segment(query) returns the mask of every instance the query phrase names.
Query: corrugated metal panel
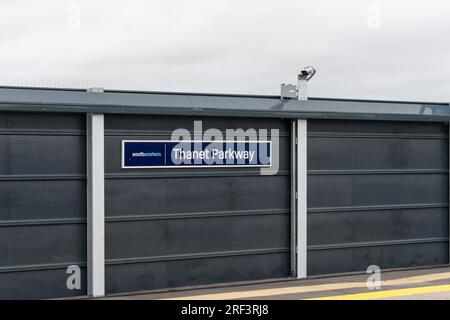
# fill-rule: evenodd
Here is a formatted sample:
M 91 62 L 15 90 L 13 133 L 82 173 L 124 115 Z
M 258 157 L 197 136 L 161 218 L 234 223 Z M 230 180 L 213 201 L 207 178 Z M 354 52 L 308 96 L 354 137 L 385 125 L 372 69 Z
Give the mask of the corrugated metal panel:
M 308 265 L 310 274 L 334 273 L 365 270 L 369 265 L 374 264 L 384 268 L 407 267 L 448 263 L 448 127 L 444 124 L 400 122 L 328 121 L 308 121 Z
M 179 168 L 175 170 L 162 169 L 120 170 L 120 148 L 122 139 L 170 139 L 171 131 L 177 128 L 193 129 L 193 118 L 125 116 L 108 115 L 105 119 L 106 199 L 106 288 L 108 293 L 154 289 L 188 285 L 282 277 L 289 277 L 290 263 L 290 176 L 289 123 L 281 120 L 262 120 L 202 118 L 204 129 L 216 128 L 222 131 L 228 128 L 278 128 L 281 132 L 280 145 L 281 159 L 279 175 L 261 176 L 258 168 Z
M 84 118 L 77 115 L 0 113 L 0 153 L 2 158 L 0 168 L 0 299 L 9 299 L 46 298 L 82 295 L 86 293 L 86 288 L 84 267 L 86 263 L 86 207 L 85 192 L 85 129 Z M 66 284 L 67 277 L 66 268 L 72 264 L 77 264 L 83 269 L 82 290 L 68 290 Z

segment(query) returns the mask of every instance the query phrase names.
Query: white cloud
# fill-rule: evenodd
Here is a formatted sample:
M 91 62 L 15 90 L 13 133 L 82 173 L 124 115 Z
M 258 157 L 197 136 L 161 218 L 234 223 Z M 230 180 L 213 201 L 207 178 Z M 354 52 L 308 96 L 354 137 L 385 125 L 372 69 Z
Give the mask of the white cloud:
M 327 1 L 267 1 L 263 0 L 231 1 L 184 0 L 170 1 L 155 0 L 103 1 L 30 0 L 26 1 L 2 1 L 0 7 L 0 81 L 12 83 L 57 86 L 82 85 L 121 89 L 268 94 L 278 94 L 279 83 L 293 81 L 300 66 L 311 64 L 319 70 L 310 85 L 310 92 L 312 96 L 445 101 L 450 100 L 450 43 L 448 39 L 450 31 L 450 5 L 446 0 L 410 1 L 367 0 Z M 79 27 L 73 24 L 74 8 L 79 8 Z

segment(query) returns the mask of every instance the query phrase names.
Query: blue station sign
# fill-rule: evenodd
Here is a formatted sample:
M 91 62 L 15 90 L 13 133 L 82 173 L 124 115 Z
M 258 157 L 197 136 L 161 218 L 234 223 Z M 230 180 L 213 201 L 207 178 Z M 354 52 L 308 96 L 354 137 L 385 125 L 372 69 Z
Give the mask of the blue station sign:
M 122 169 L 135 168 L 164 168 L 187 167 L 270 167 L 272 163 L 272 147 L 270 141 L 190 141 L 184 140 L 180 141 L 164 140 L 122 140 Z

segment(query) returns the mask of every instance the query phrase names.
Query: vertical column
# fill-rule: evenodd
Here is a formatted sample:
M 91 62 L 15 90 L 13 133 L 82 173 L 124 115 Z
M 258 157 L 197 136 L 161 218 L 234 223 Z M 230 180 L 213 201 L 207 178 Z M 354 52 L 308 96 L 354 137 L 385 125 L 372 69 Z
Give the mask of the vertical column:
M 88 295 L 96 297 L 105 295 L 105 271 L 104 254 L 105 246 L 104 225 L 105 221 L 104 216 L 104 114 L 87 114 L 87 126 L 86 130 L 87 144 L 87 241 L 87 271 Z
M 298 100 L 307 100 L 308 94 L 307 90 L 308 88 L 308 81 L 306 78 L 302 77 L 301 78 L 299 74 L 298 85 Z
M 307 120 L 297 120 L 297 206 L 296 210 L 297 214 L 297 278 L 305 278 L 307 275 Z
M 297 272 L 296 266 L 297 264 L 297 216 L 296 218 L 297 212 L 297 159 L 297 120 L 293 120 L 291 123 L 291 247 L 291 276 L 296 278 Z

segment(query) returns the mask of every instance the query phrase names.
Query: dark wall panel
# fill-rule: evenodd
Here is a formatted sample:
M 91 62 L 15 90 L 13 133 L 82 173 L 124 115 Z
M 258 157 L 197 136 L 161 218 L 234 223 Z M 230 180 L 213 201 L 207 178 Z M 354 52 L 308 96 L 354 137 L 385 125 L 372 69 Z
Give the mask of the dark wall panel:
M 314 208 L 319 207 L 389 205 L 414 204 L 446 203 L 448 198 L 448 174 L 405 174 L 400 172 L 393 174 L 344 174 L 316 175 L 312 174 L 308 176 L 308 206 Z
M 310 273 L 317 274 L 328 274 L 364 271 L 371 265 L 377 265 L 381 268 L 404 268 L 416 266 L 438 265 L 448 263 L 448 241 L 439 241 L 435 242 L 389 245 L 385 244 L 357 247 L 324 249 L 320 250 L 308 250 L 308 268 Z
M 15 181 L 13 176 L 9 176 L 9 180 L 5 181 L 0 181 L 0 206 L 2 209 L 0 213 L 0 218 L 5 220 L 34 219 L 49 219 L 72 218 L 86 218 L 86 201 L 85 182 L 84 178 L 75 180 L 55 179 L 47 180 L 43 177 L 36 180 L 32 177 L 28 180 L 18 176 Z
M 289 244 L 286 232 L 289 228 L 290 218 L 288 211 L 284 214 L 278 213 L 257 215 L 253 214 L 246 216 L 244 212 L 234 216 L 229 214 L 221 216 L 173 218 L 167 217 L 161 217 L 157 220 L 143 220 L 107 223 L 107 238 L 109 258 L 127 258 L 172 255 L 191 253 L 208 253 L 220 251 L 253 250 L 251 249 L 262 250 L 266 248 L 287 248 Z
M 345 244 L 350 243 L 370 241 L 384 241 L 413 239 L 446 238 L 448 235 L 448 207 L 441 207 L 427 208 L 423 208 L 367 210 L 353 211 L 346 209 L 331 212 L 323 211 L 314 211 L 309 213 L 308 218 L 308 243 L 315 245 Z
M 448 195 L 449 191 L 448 168 L 448 126 L 440 123 L 326 120 L 308 120 L 308 274 L 318 274 L 357 271 L 364 271 L 370 265 L 374 264 L 384 268 L 394 268 L 440 264 L 448 262 Z
M 44 299 L 61 298 L 78 296 L 82 296 L 86 294 L 86 267 L 81 267 L 81 283 L 83 287 L 82 290 L 68 290 L 66 284 L 68 275 L 64 266 L 59 268 L 56 268 L 31 269 L 23 271 L 3 272 L 0 269 L 0 299 L 19 299 L 23 300 L 28 299 Z
M 211 284 L 247 280 L 273 279 L 287 276 L 289 272 L 289 252 L 279 250 L 282 252 L 263 252 L 256 254 L 246 254 L 203 258 L 171 260 L 167 258 L 158 261 L 121 264 L 108 264 L 106 270 L 106 292 L 127 292 L 145 290 L 152 288 L 167 288 Z
M 86 263 L 86 190 L 85 117 L 81 115 L 64 114 L 0 113 L 0 287 L 0 299 L 30 299 L 86 295 L 85 267 Z M 69 290 L 65 282 L 69 276 L 66 272 L 68 265 L 78 265 L 81 269 L 81 289 Z
M 53 263 L 78 262 L 86 260 L 86 249 L 85 242 L 86 228 L 84 224 L 55 224 L 53 225 L 33 225 L 29 226 L 25 225 L 6 227 L 2 228 L 0 234 L 0 251 L 2 254 L 0 257 L 0 265 L 4 266 L 19 265 L 31 265 L 44 264 L 50 261 Z
M 386 135 L 394 135 L 398 138 L 409 137 L 419 135 L 425 138 L 448 138 L 448 128 L 445 123 L 435 122 L 411 122 L 389 121 L 366 121 L 344 120 L 312 120 L 308 120 L 308 133 L 310 136 L 321 135 L 326 135 L 330 133 L 335 137 L 338 135 L 347 135 L 351 136 L 364 134 L 369 137 L 379 136 L 377 137 L 386 137 Z
M 0 168 L 0 175 L 7 175 L 11 174 L 24 175 L 28 174 L 37 175 L 47 174 L 56 175 L 70 174 L 77 175 L 83 174 L 85 171 L 86 160 L 82 152 L 74 152 L 74 150 L 82 150 L 85 145 L 85 139 L 80 139 L 80 136 L 76 135 L 71 136 L 67 135 L 52 135 L 48 136 L 38 135 L 0 135 L 0 153 L 1 157 Z
M 426 169 L 445 168 L 448 164 L 448 153 L 446 152 L 448 140 L 444 138 L 429 139 L 407 138 L 399 138 L 348 137 L 343 137 L 335 138 L 330 136 L 326 138 L 313 137 L 308 140 L 310 145 L 309 152 L 310 170 L 354 170 L 377 169 L 391 170 L 392 169 Z
M 273 119 L 213 118 L 107 115 L 105 121 L 106 214 L 107 218 L 106 232 L 107 292 L 112 293 L 211 283 L 285 277 L 289 276 L 290 260 L 289 256 L 290 236 L 290 149 L 289 122 Z M 280 137 L 280 172 L 271 176 L 260 176 L 260 168 L 191 168 L 124 170 L 120 168 L 121 140 L 128 139 L 157 140 L 170 139 L 172 130 L 182 127 L 192 132 L 195 120 L 202 120 L 203 130 L 216 128 L 225 134 L 227 129 L 269 129 L 278 129 Z
M 289 176 L 233 176 L 209 177 L 184 178 L 178 177 L 161 178 L 108 179 L 105 187 L 108 198 L 106 202 L 106 211 L 108 216 L 122 215 L 199 212 L 245 210 L 257 210 L 287 208 L 289 204 L 289 193 L 290 181 Z M 166 169 L 169 175 L 171 169 Z M 227 168 L 221 172 L 226 173 Z

